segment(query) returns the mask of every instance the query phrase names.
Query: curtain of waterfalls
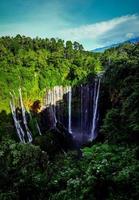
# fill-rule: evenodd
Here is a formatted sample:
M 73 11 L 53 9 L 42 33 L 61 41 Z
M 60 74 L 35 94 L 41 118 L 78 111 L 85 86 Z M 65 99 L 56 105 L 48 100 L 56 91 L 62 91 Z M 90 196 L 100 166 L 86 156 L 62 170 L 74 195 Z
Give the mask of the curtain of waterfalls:
M 97 136 L 97 132 L 99 113 L 99 107 L 98 107 L 100 88 L 100 78 L 96 78 L 92 84 L 88 84 L 79 86 L 74 88 L 72 88 L 69 86 L 65 87 L 61 86 L 56 86 L 52 89 L 47 91 L 44 104 L 45 104 L 47 109 L 48 107 L 50 111 L 51 122 L 52 126 L 55 126 L 57 121 L 61 122 L 67 129 L 75 138 L 76 139 L 80 141 L 94 140 Z
M 13 118 L 15 127 L 17 132 L 17 134 L 19 138 L 20 142 L 25 143 L 25 138 L 24 140 L 25 134 L 21 126 L 19 121 L 17 119 L 16 115 L 16 111 L 14 101 L 15 100 L 11 101 L 10 102 L 10 106 Z
M 91 135 L 90 140 L 94 140 L 97 136 L 96 127 L 97 129 L 97 123 L 98 119 L 97 121 L 98 117 L 98 104 L 100 89 L 100 79 L 96 80 L 98 81 L 95 81 L 94 93 L 93 104 L 93 119 L 92 124 Z
M 30 143 L 33 141 L 31 140 L 33 140 L 31 131 L 29 129 L 27 124 L 26 113 L 23 103 L 21 89 L 19 89 L 19 93 L 20 103 L 21 109 L 17 107 L 16 109 L 15 105 L 14 94 L 10 93 L 10 94 L 12 98 L 12 100 L 10 102 L 10 106 L 14 122 L 15 127 L 17 132 L 18 137 L 20 141 L 20 142 L 25 143 L 26 143 L 26 141 Z M 22 114 L 22 118 L 21 116 Z
M 64 86 L 56 86 L 53 88 L 48 90 L 45 96 L 44 103 L 44 109 L 48 111 L 44 113 L 46 114 L 45 118 L 42 126 L 46 126 L 52 128 L 56 127 L 57 123 L 58 122 L 62 123 L 67 129 L 70 134 L 72 134 L 75 139 L 81 143 L 94 140 L 97 136 L 98 125 L 99 115 L 99 108 L 98 106 L 100 90 L 100 78 L 96 78 L 92 84 L 86 84 L 73 88 L 70 86 L 62 87 Z M 21 142 L 32 142 L 33 138 L 32 139 L 32 134 L 28 127 L 25 108 L 23 103 L 21 89 L 19 89 L 19 93 L 20 107 L 22 108 L 17 110 L 15 107 L 14 96 L 15 95 L 11 94 L 12 100 L 10 101 L 10 105 L 13 118 L 17 133 L 18 136 Z M 41 136 L 41 131 L 39 126 L 36 121 L 36 128 Z
M 28 127 L 26 117 L 26 113 L 23 103 L 21 89 L 20 87 L 19 91 L 20 101 L 22 113 L 23 121 L 25 128 L 28 140 L 28 142 L 32 142 L 33 138 L 32 140 L 32 136 L 31 132 Z

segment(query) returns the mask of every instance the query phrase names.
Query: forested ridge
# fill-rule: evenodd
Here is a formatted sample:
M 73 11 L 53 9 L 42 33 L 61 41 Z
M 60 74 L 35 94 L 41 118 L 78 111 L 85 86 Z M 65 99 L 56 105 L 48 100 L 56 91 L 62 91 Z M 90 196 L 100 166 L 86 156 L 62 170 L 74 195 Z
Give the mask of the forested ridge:
M 27 106 L 31 106 L 32 102 L 37 98 L 41 100 L 46 91 L 46 88 L 51 88 L 56 85 L 76 85 L 85 82 L 89 74 L 95 74 L 96 72 L 101 70 L 101 64 L 96 54 L 92 54 L 91 52 L 84 51 L 83 46 L 77 42 L 66 41 L 66 42 L 60 39 L 50 38 L 52 39 L 44 39 L 38 38 L 32 39 L 28 37 L 18 35 L 15 37 L 0 37 L 0 69 L 1 73 L 0 80 L 0 89 L 1 93 L 0 106 L 0 111 L 4 106 L 4 110 L 7 106 L 7 110 L 9 110 L 9 91 L 13 91 L 17 94 L 19 86 L 23 91 L 25 101 Z
M 46 199 L 57 200 L 63 199 L 68 200 L 133 200 L 139 198 L 139 149 L 138 145 L 139 141 L 139 45 L 127 43 L 115 48 L 108 49 L 103 53 L 99 53 L 95 54 L 84 50 L 82 46 L 76 42 L 72 43 L 69 41 L 65 42 L 59 39 L 33 39 L 19 35 L 14 38 L 6 37 L 0 37 L 0 110 L 1 108 L 0 120 L 0 199 L 5 200 L 27 199 L 32 200 L 42 200 Z M 18 87 L 22 88 L 24 101 L 29 110 L 35 100 L 41 100 L 47 88 L 51 88 L 56 85 L 72 85 L 85 84 L 94 78 L 97 73 L 103 71 L 103 76 L 101 79 L 101 86 L 99 102 L 100 113 L 99 132 L 98 136 L 95 141 L 89 143 L 83 146 L 78 154 L 76 149 L 65 148 L 67 141 L 65 137 L 61 134 L 59 140 L 54 131 L 45 132 L 40 136 L 34 134 L 34 139 L 32 144 L 27 143 L 25 144 L 19 143 L 16 134 L 8 103 L 10 99 L 9 92 L 14 90 L 18 97 Z M 38 112 L 33 115 L 39 119 L 40 115 Z M 60 145 L 63 145 L 64 151 L 61 151 Z M 29 128 L 33 128 L 32 123 Z

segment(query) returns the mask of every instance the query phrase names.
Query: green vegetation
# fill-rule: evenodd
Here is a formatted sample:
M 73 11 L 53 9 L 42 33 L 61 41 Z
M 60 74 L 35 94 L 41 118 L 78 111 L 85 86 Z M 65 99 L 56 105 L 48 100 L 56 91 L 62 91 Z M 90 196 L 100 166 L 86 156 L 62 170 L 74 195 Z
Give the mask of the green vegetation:
M 57 155 L 54 161 L 48 161 L 47 154 L 41 151 L 40 148 L 33 145 L 25 144 L 18 144 L 13 141 L 5 141 L 1 144 L 0 151 L 1 164 L 0 167 L 0 184 L 1 188 L 0 199 L 8 200 L 11 199 L 25 199 L 42 200 L 46 199 L 59 200 L 63 199 L 68 200 L 75 200 L 79 199 L 82 200 L 87 199 L 91 200 L 94 199 L 98 200 L 102 199 L 117 200 L 117 199 L 128 200 L 138 199 L 139 175 L 139 164 L 138 159 L 139 148 L 131 147 L 121 147 L 117 145 L 97 144 L 90 148 L 83 148 L 83 157 L 80 161 L 76 159 L 74 152 L 63 155 Z
M 107 50 L 102 54 L 94 54 L 84 51 L 82 46 L 76 42 L 72 44 L 69 40 L 64 46 L 63 40 L 47 39 L 43 40 L 38 38 L 32 39 L 18 36 L 14 38 L 5 37 L 0 39 L 0 66 L 1 74 L 0 78 L 1 110 L 0 116 L 0 200 L 46 200 L 126 200 L 133 200 L 139 198 L 139 149 L 138 145 L 139 137 L 139 44 L 125 44 L 118 47 Z M 101 117 L 99 138 L 96 141 L 81 149 L 83 156 L 79 157 L 76 151 L 61 152 L 55 132 L 46 133 L 42 136 L 36 136 L 32 144 L 20 144 L 17 140 L 11 114 L 7 114 L 9 95 L 9 90 L 15 90 L 16 94 L 19 87 L 21 85 L 26 100 L 26 104 L 42 97 L 47 87 L 52 87 L 59 84 L 65 85 L 68 84 L 75 85 L 87 81 L 88 76 L 93 75 L 100 70 L 103 65 L 105 72 L 101 83 L 100 108 Z M 66 145 L 66 139 L 62 142 Z M 62 137 L 62 132 L 58 137 Z
M 104 80 L 105 88 L 108 92 L 108 98 L 110 101 L 111 106 L 105 117 L 103 126 L 102 127 L 102 131 L 105 135 L 109 142 L 117 142 L 138 143 L 139 139 L 139 45 L 126 44 L 117 48 L 109 50 L 104 53 L 103 58 L 106 57 L 103 61 L 103 66 L 107 68 L 104 76 Z
M 27 107 L 30 107 L 34 100 L 39 99 L 41 100 L 46 91 L 46 88 L 50 88 L 56 85 L 75 85 L 85 81 L 90 74 L 94 75 L 99 70 L 101 70 L 101 65 L 99 60 L 96 55 L 89 52 L 84 51 L 82 45 L 77 42 L 72 43 L 71 41 L 64 42 L 64 40 L 51 38 L 52 39 L 39 39 L 41 38 L 32 39 L 28 37 L 18 35 L 14 38 L 8 37 L 0 37 L 0 70 L 1 74 L 0 79 L 0 110 L 5 110 L 9 111 L 9 91 L 15 91 L 16 95 L 18 95 L 18 88 L 21 87 L 23 92 L 25 102 Z

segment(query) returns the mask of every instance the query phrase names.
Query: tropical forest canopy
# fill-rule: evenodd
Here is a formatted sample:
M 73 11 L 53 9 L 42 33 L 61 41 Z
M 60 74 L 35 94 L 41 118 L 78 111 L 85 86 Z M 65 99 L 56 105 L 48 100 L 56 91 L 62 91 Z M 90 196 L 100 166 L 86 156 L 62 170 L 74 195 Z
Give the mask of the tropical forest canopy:
M 1 93 L 0 98 L 0 110 L 7 107 L 8 111 L 9 103 L 9 92 L 15 90 L 13 91 L 17 94 L 18 87 L 22 88 L 27 106 L 31 104 L 33 100 L 38 98 L 41 99 L 46 92 L 46 88 L 50 88 L 56 85 L 72 85 L 81 84 L 81 82 L 85 82 L 87 78 L 90 74 L 94 75 L 101 70 L 101 64 L 99 60 L 96 55 L 90 52 L 84 51 L 83 46 L 77 42 L 66 41 L 66 42 L 60 39 L 50 38 L 52 39 L 44 39 L 38 38 L 32 39 L 28 37 L 18 35 L 15 37 L 0 37 L 0 69 L 1 73 L 0 80 L 0 89 Z

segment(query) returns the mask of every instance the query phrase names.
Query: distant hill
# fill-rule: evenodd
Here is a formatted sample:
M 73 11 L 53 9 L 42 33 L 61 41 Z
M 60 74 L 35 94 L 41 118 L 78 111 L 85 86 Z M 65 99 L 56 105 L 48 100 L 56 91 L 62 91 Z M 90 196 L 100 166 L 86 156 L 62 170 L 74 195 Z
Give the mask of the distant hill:
M 110 45 L 105 47 L 97 48 L 91 51 L 94 52 L 103 52 L 108 49 L 119 46 L 120 44 L 127 43 L 135 43 L 139 42 L 139 37 L 135 37 L 137 38 L 132 38 L 126 41 L 119 43 Z

